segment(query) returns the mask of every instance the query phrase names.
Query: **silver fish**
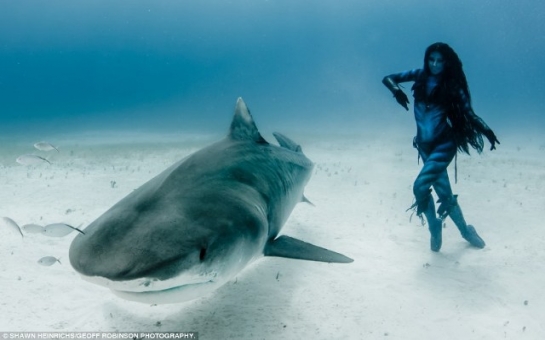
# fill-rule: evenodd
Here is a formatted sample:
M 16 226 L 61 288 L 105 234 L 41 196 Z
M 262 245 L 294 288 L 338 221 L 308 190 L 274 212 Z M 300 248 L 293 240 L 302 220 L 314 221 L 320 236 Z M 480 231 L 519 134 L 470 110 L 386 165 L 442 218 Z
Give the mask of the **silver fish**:
M 36 233 L 42 233 L 44 228 L 42 226 L 35 224 L 25 224 L 27 225 L 23 225 L 21 229 L 27 233 L 35 234 Z
M 17 231 L 21 236 L 21 237 L 25 237 L 24 236 L 20 228 L 17 223 L 10 218 L 8 217 L 3 217 L 4 224 Z
M 48 151 L 55 150 L 58 152 L 60 151 L 53 145 L 47 142 L 43 141 L 42 142 L 38 142 L 34 144 L 34 147 L 39 150 L 44 151 Z
M 62 264 L 59 259 L 52 256 L 46 256 L 44 257 L 43 257 L 37 261 L 40 265 L 46 266 L 50 266 L 57 262 L 60 264 Z
M 39 164 L 45 162 L 51 164 L 51 162 L 45 158 L 36 155 L 30 154 L 25 154 L 27 155 L 22 155 L 17 158 L 16 162 L 22 165 L 34 165 Z
M 84 234 L 84 232 L 77 228 L 64 223 L 53 223 L 55 224 L 50 224 L 45 226 L 41 232 L 43 234 L 50 237 L 63 237 L 69 234 L 75 230 L 76 231 L 81 232 L 79 233 Z

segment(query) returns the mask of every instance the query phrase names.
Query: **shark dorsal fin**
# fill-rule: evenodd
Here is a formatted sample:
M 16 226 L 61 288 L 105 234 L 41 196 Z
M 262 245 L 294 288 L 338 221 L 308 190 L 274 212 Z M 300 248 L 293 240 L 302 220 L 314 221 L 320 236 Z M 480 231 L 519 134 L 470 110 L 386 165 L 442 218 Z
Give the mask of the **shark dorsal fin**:
M 242 98 L 239 97 L 236 104 L 234 116 L 231 124 L 229 136 L 235 140 L 244 140 L 253 141 L 259 143 L 267 143 L 264 139 L 260 134 L 254 121 L 247 107 Z

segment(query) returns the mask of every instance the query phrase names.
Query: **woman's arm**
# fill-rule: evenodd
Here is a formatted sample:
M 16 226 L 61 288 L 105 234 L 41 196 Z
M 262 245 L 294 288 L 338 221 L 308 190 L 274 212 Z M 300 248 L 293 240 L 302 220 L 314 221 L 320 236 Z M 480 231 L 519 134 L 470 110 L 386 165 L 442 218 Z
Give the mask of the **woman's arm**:
M 403 82 L 415 81 L 421 73 L 423 71 L 420 69 L 414 69 L 407 71 L 403 72 L 389 75 L 383 78 L 382 82 L 391 92 L 395 94 L 395 91 L 400 90 L 399 84 Z
M 397 102 L 407 110 L 408 108 L 409 101 L 406 95 L 400 88 L 399 83 L 411 81 L 415 81 L 421 73 L 421 69 L 416 69 L 408 71 L 389 75 L 383 78 L 382 82 L 392 93 L 396 99 Z

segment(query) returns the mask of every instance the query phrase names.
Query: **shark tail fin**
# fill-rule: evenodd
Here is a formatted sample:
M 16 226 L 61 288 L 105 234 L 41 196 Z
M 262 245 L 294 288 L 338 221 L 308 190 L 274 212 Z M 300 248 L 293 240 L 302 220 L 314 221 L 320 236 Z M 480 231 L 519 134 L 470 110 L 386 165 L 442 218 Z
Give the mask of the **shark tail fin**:
M 271 256 L 314 261 L 332 263 L 348 263 L 353 262 L 353 259 L 327 249 L 319 247 L 309 243 L 287 236 L 281 236 L 268 242 L 265 248 L 264 253 L 265 256 Z

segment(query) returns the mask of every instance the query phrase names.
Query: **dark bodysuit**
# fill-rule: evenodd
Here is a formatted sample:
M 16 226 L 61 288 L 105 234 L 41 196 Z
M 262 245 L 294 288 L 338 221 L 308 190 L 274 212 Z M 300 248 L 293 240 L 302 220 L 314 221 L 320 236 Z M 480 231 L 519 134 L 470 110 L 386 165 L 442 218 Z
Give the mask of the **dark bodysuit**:
M 425 98 L 415 98 L 414 105 L 414 113 L 417 130 L 415 141 L 415 145 L 424 164 L 414 183 L 413 190 L 419 212 L 426 207 L 430 197 L 430 188 L 433 187 L 441 202 L 449 202 L 453 199 L 453 195 L 448 175 L 447 168 L 457 152 L 457 146 L 452 132 L 452 128 L 447 115 L 447 105 L 451 104 L 432 99 L 441 76 L 428 75 L 424 82 L 425 88 Z M 424 74 L 422 69 L 411 70 L 387 76 L 383 82 L 394 92 L 400 83 L 418 80 Z M 482 131 L 489 129 L 484 122 L 473 112 L 469 99 L 464 92 L 460 89 L 457 100 L 462 110 L 466 112 L 466 116 L 473 120 L 474 124 Z

